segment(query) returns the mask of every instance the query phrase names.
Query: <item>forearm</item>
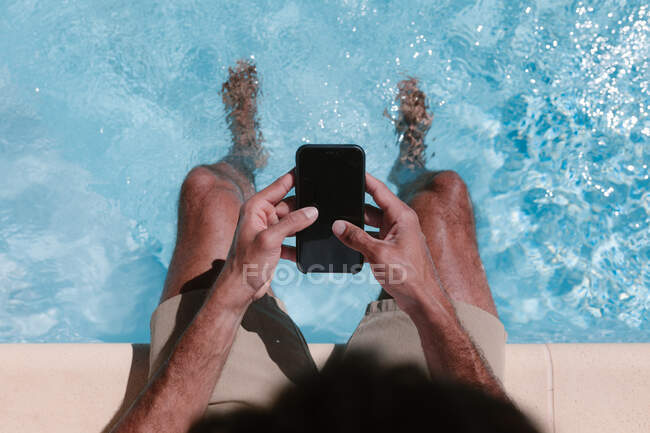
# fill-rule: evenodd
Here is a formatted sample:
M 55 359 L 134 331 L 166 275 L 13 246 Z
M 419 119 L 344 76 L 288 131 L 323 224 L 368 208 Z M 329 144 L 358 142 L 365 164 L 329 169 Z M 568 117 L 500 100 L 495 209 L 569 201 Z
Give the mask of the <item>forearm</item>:
M 433 291 L 429 291 L 421 297 L 415 309 L 409 313 L 418 330 L 429 369 L 432 375 L 447 374 L 462 382 L 479 387 L 495 396 L 503 398 L 507 397 L 499 381 L 494 376 L 482 355 L 460 323 L 456 315 L 453 305 L 447 296 L 442 290 L 438 289 Z
M 209 399 L 226 361 L 235 336 L 248 303 L 242 302 L 230 294 L 232 289 L 222 285 L 213 287 L 203 306 L 178 341 L 171 356 L 158 370 L 114 431 L 119 433 L 134 432 L 186 432 L 195 421 L 202 416 L 207 406 Z

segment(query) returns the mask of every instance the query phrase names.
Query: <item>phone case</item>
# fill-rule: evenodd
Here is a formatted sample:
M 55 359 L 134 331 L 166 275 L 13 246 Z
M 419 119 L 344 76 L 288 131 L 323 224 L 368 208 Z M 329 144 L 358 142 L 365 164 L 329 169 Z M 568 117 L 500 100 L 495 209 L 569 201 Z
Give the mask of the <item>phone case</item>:
M 299 147 L 296 152 L 296 169 L 295 173 L 296 179 L 296 204 L 301 207 L 301 200 L 300 181 L 301 177 L 300 154 L 304 151 L 316 148 L 323 151 L 340 149 L 341 148 L 348 148 L 352 147 L 359 150 L 362 157 L 362 166 L 363 174 L 361 178 L 362 185 L 361 186 L 363 192 L 361 202 L 359 208 L 360 213 L 358 218 L 361 223 L 360 227 L 363 229 L 363 216 L 365 200 L 365 152 L 360 146 L 352 144 L 334 145 L 307 144 Z M 301 233 L 296 233 L 296 264 L 299 270 L 303 273 L 307 273 L 307 270 L 301 261 L 304 246 L 301 237 Z M 348 273 L 356 273 L 360 271 L 363 265 L 363 256 L 357 252 L 358 256 L 358 260 L 354 263 L 349 263 L 348 269 Z M 329 272 L 328 270 L 323 272 Z

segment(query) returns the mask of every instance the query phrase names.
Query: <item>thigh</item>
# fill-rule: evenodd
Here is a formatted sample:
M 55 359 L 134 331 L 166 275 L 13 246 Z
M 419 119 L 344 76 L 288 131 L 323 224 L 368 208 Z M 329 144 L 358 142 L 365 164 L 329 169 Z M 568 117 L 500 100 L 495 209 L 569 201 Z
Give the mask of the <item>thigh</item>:
M 176 245 L 169 267 L 162 295 L 161 302 L 174 296 L 195 289 L 209 287 L 218 275 L 230 249 L 243 199 L 241 191 L 230 179 L 223 177 L 204 167 L 198 167 L 190 172 L 182 185 L 178 210 L 178 224 Z
M 243 317 L 219 379 L 210 398 L 210 408 L 212 413 L 221 413 L 244 406 L 267 406 L 271 404 L 278 392 L 293 384 L 300 384 L 302 380 L 316 373 L 317 369 L 301 332 L 285 311 L 282 302 L 272 296 L 266 295 L 251 304 Z M 200 309 L 210 290 L 206 288 L 185 293 L 161 303 L 152 315 L 151 324 L 150 375 L 153 375 L 170 355 L 178 339 Z
M 401 311 L 393 299 L 385 299 L 370 303 L 364 317 L 347 344 L 344 355 L 358 351 L 373 353 L 379 363 L 387 367 L 408 363 L 418 366 L 424 371 L 428 373 L 428 365 L 423 351 L 419 334 L 415 325 L 407 314 Z M 502 381 L 504 371 L 506 334 L 502 323 L 493 315 L 475 306 L 452 299 L 459 320 L 476 346 L 484 356 L 486 361 L 495 375 Z
M 453 299 L 473 305 L 498 317 L 496 309 L 478 249 L 472 205 L 466 185 L 456 173 L 449 171 L 429 173 L 425 180 L 409 201 L 409 204 L 416 212 L 441 281 L 445 289 Z

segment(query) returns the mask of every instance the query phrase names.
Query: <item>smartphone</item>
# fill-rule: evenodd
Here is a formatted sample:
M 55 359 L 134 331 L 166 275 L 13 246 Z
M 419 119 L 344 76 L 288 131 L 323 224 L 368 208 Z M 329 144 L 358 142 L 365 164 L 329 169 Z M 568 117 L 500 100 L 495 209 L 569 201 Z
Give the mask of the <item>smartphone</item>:
M 309 227 L 296 234 L 296 263 L 299 270 L 304 273 L 322 272 L 329 273 L 355 273 L 360 271 L 363 265 L 363 258 L 361 253 L 349 248 L 339 241 L 332 231 L 332 223 L 338 219 L 346 220 L 362 228 L 364 227 L 365 181 L 365 153 L 361 147 L 356 145 L 302 145 L 296 152 L 296 207 L 316 206 L 319 212 L 317 220 Z

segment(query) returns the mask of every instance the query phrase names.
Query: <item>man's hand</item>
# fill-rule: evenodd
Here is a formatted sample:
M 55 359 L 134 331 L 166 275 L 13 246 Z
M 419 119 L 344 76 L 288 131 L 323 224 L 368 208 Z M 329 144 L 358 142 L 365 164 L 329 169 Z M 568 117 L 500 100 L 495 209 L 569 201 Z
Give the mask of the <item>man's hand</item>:
M 223 270 L 215 285 L 234 289 L 244 302 L 261 298 L 268 289 L 276 267 L 280 258 L 292 259 L 295 254 L 293 247 L 283 245 L 284 239 L 309 226 L 316 220 L 319 211 L 314 207 L 307 207 L 293 211 L 293 198 L 283 200 L 296 183 L 293 169 L 263 190 L 254 195 L 242 206 L 234 239 Z
M 332 227 L 333 232 L 345 245 L 362 253 L 366 261 L 370 263 L 376 279 L 395 300 L 400 308 L 408 313 L 418 308 L 424 296 L 437 289 L 443 300 L 447 299 L 446 293 L 440 288 L 433 261 L 420 226 L 417 214 L 410 207 L 391 192 L 386 185 L 369 174 L 366 174 L 366 189 L 372 196 L 381 209 L 371 205 L 365 206 L 365 224 L 380 228 L 375 237 L 353 224 L 342 220 L 335 221 Z M 449 308 L 451 304 L 444 301 L 445 307 Z
M 397 197 L 381 182 L 366 173 L 366 188 L 381 209 L 366 204 L 365 223 L 380 229 L 375 238 L 350 222 L 336 220 L 331 228 L 336 236 L 346 245 L 362 253 L 371 266 L 375 276 L 384 289 L 393 297 L 400 308 L 409 315 L 418 331 L 430 374 L 450 374 L 460 380 L 479 386 L 496 396 L 507 399 L 506 395 L 459 321 L 450 298 L 440 284 L 432 258 L 415 212 Z
M 268 288 L 272 276 L 280 257 L 292 258 L 295 254 L 293 248 L 281 245 L 285 238 L 307 227 L 315 221 L 318 212 L 314 207 L 292 211 L 293 199 L 282 200 L 294 184 L 293 170 L 252 197 L 242 207 L 234 240 L 225 265 L 212 290 L 201 308 L 177 342 L 171 355 L 152 376 L 144 390 L 112 431 L 121 433 L 142 432 L 186 432 L 194 422 L 202 416 L 225 363 L 243 316 L 250 302 L 262 296 Z

